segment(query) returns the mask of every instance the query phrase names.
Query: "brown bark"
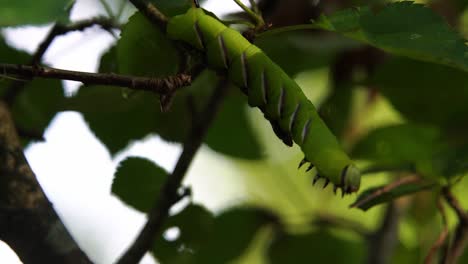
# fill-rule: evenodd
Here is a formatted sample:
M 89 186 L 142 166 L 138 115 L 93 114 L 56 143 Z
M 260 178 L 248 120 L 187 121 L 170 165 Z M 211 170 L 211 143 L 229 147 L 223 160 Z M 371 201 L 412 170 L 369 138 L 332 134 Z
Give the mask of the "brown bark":
M 17 254 L 24 263 L 92 263 L 81 250 L 68 232 L 45 195 L 24 156 L 8 107 L 4 102 L 0 102 L 0 239 L 7 243 Z

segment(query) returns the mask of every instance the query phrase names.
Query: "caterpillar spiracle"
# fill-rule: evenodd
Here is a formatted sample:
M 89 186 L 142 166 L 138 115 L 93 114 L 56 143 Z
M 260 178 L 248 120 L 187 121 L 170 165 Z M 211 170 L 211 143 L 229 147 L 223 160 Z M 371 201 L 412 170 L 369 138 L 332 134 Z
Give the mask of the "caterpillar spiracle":
M 227 71 L 228 79 L 242 90 L 248 97 L 248 102 L 250 106 L 259 108 L 270 122 L 276 135 L 288 146 L 292 146 L 293 142 L 299 145 L 306 158 L 299 165 L 310 162 L 309 170 L 315 166 L 317 173 L 314 179 L 314 183 L 321 178 L 325 179 L 325 188 L 330 182 L 334 184 L 334 191 L 341 187 L 342 195 L 358 191 L 360 184 L 360 172 L 339 144 L 336 138 L 328 128 L 318 114 L 314 106 L 306 97 L 299 86 L 277 65 L 257 47 L 252 44 L 237 31 L 227 27 L 215 18 L 208 15 L 200 8 L 191 8 L 184 14 L 175 16 L 169 20 L 167 31 L 169 37 L 175 40 L 183 41 L 204 52 L 209 66 L 216 69 L 223 69 Z

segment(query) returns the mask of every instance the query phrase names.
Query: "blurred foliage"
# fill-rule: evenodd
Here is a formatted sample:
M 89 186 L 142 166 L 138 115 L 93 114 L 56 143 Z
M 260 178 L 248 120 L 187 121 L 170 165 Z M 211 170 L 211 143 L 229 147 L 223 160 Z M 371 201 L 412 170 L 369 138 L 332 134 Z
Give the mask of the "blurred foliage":
M 162 263 L 362 263 L 367 261 L 370 239 L 382 226 L 382 216 L 391 201 L 401 208 L 402 214 L 399 220 L 398 240 L 389 263 L 415 263 L 423 260 L 442 226 L 436 204 L 441 188 L 450 186 L 464 208 L 468 206 L 468 180 L 462 177 L 468 172 L 468 47 L 464 38 L 427 6 L 406 1 L 391 3 L 384 1 L 349 1 L 363 6 L 323 15 L 313 24 L 304 25 L 316 29 L 299 31 L 288 28 L 276 33 L 259 35 L 254 42 L 302 86 L 305 92 L 319 109 L 324 119 L 365 172 L 360 194 L 342 199 L 334 195 L 330 188 L 322 190 L 323 181 L 311 186 L 314 172 L 297 171 L 297 164 L 303 158 L 297 146 L 289 149 L 276 137 L 260 112 L 247 107 L 246 98 L 236 87 L 231 86 L 217 118 L 209 129 L 204 143 L 218 154 L 220 159 L 229 159 L 236 169 L 236 180 L 244 184 L 246 200 L 241 203 L 237 202 L 219 211 L 212 211 L 193 201 L 169 217 L 164 226 L 165 233 L 155 243 L 152 254 Z M 76 111 L 81 113 L 92 131 L 113 156 L 131 143 L 156 134 L 166 141 L 184 143 L 194 118 L 199 114 L 219 81 L 219 73 L 206 68 L 202 62 L 202 68 L 190 87 L 184 87 L 177 91 L 168 112 L 160 111 L 160 98 L 148 92 L 137 92 L 122 88 L 84 84 L 72 97 L 64 98 L 60 81 L 39 80 L 18 80 L 25 83 L 24 89 L 9 103 L 18 129 L 42 135 L 55 114 L 60 111 Z M 109 1 L 110 11 L 116 21 L 126 21 L 114 46 L 102 55 L 98 71 L 144 76 L 164 77 L 185 69 L 187 51 L 193 64 L 204 60 L 202 56 L 167 38 L 164 32 L 136 13 L 127 20 L 122 11 L 128 5 L 126 1 Z M 147 212 L 169 173 L 151 161 L 142 158 L 130 157 L 119 163 L 111 191 L 125 203 L 141 212 Z M 66 22 L 71 2 L 58 0 L 5 2 L 0 0 L 0 27 L 50 23 L 57 21 Z M 4 39 L 0 38 L 0 63 L 29 63 L 31 56 L 10 46 Z M 151 0 L 164 14 L 171 16 L 182 13 L 192 4 L 189 0 Z M 467 1 L 455 1 L 461 30 L 467 32 Z M 4 75 L 0 83 L 0 93 L 4 98 L 16 80 Z M 387 184 L 407 176 L 420 179 L 380 192 Z M 320 7 L 340 6 L 339 1 L 321 1 Z M 452 211 L 449 215 L 451 231 L 458 221 Z M 365 212 L 348 207 L 357 201 Z M 352 61 L 343 54 L 357 54 L 358 61 Z M 360 226 L 361 233 L 349 229 L 356 224 Z M 324 212 L 332 218 L 321 218 Z M 224 175 L 216 175 L 222 183 Z M 213 173 L 208 167 L 205 173 Z M 466 252 L 461 261 L 468 258 Z
M 147 212 L 151 209 L 154 198 L 159 193 L 164 182 L 167 178 L 167 172 L 152 162 L 144 158 L 130 157 L 121 162 L 118 167 L 116 172 L 111 191 L 127 204 L 140 211 Z
M 39 1 L 17 0 L 18 1 L 0 0 L 0 27 L 11 26 L 16 26 L 34 24 L 44 24 L 56 21 L 61 19 L 66 21 L 68 17 L 68 12 L 72 7 L 74 3 L 74 0 L 45 0 Z
M 323 15 L 316 23 L 320 28 L 337 32 L 377 47 L 393 54 L 406 56 L 416 59 L 449 65 L 468 72 L 468 49 L 463 38 L 448 26 L 444 20 L 430 9 L 421 4 L 417 4 L 409 1 L 401 1 L 396 3 L 343 10 L 336 13 L 329 17 Z

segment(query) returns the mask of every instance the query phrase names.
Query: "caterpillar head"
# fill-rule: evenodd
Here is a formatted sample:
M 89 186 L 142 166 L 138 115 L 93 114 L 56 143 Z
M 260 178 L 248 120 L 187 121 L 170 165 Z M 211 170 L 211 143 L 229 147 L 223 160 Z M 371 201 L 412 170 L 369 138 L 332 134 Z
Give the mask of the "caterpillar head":
M 360 172 L 357 167 L 353 164 L 351 164 L 343 168 L 343 169 L 341 177 L 341 187 L 343 191 L 343 194 L 347 193 L 346 194 L 358 191 L 360 186 L 360 180 L 361 176 Z

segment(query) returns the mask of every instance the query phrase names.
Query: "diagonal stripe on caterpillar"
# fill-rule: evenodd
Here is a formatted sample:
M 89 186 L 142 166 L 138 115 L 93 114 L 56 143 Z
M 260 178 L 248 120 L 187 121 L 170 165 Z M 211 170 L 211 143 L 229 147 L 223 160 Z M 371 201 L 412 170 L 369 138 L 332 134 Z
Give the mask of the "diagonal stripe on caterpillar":
M 358 191 L 360 184 L 360 172 L 340 146 L 337 140 L 319 116 L 314 106 L 306 97 L 298 85 L 277 65 L 272 61 L 257 47 L 244 38 L 239 32 L 227 27 L 216 19 L 208 15 L 200 8 L 190 8 L 187 13 L 171 18 L 168 24 L 167 31 L 170 38 L 183 41 L 204 52 L 208 63 L 213 68 L 227 70 L 229 80 L 239 87 L 248 97 L 249 106 L 260 108 L 264 115 L 270 122 L 276 135 L 288 146 L 292 146 L 293 142 L 299 145 L 305 156 L 303 164 L 309 161 L 317 170 L 317 174 L 314 179 L 314 183 L 321 178 L 325 178 L 325 187 L 330 182 L 334 184 L 334 190 L 341 187 L 343 195 Z

